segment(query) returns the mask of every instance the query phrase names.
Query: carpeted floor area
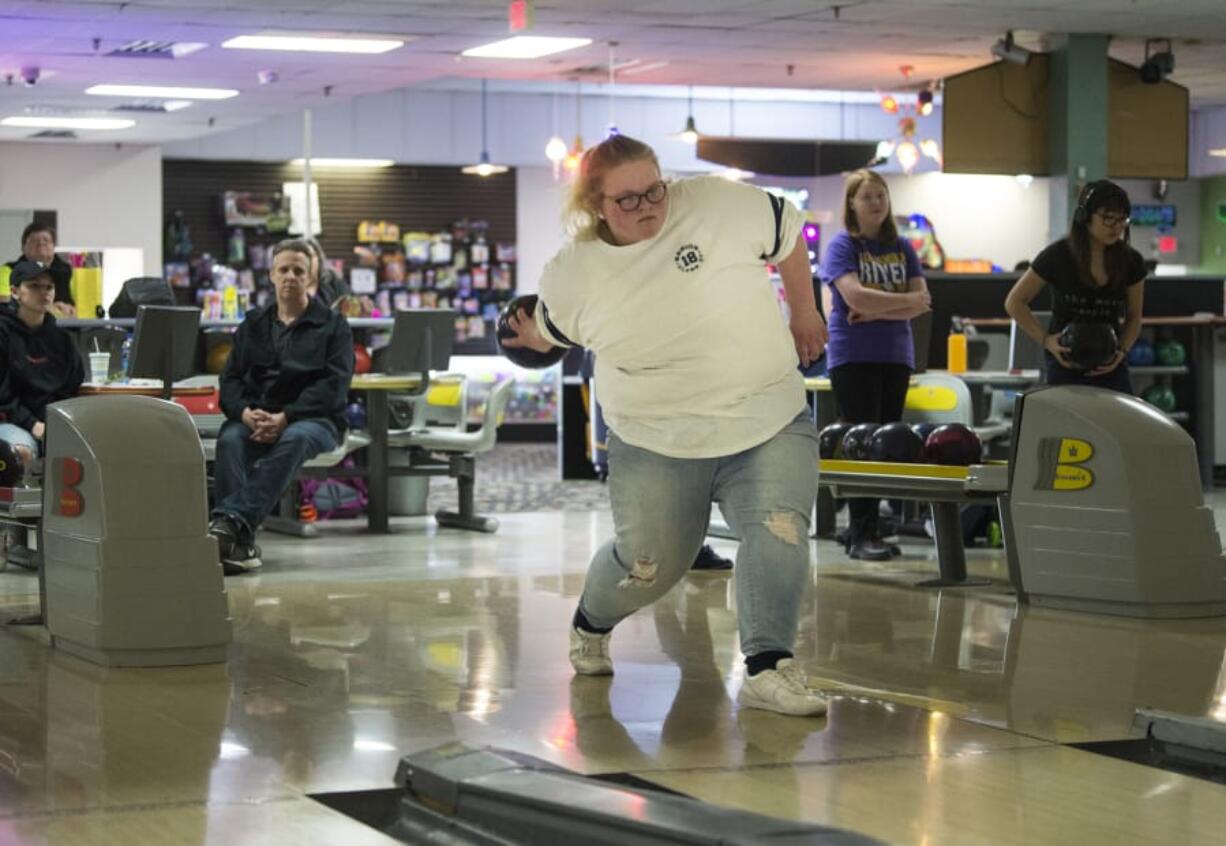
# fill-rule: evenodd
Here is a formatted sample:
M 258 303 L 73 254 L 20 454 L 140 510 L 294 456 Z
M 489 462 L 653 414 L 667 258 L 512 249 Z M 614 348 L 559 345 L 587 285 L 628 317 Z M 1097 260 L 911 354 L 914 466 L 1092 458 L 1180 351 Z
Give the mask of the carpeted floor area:
M 599 481 L 561 481 L 559 477 L 557 447 L 552 444 L 503 444 L 479 457 L 477 462 L 476 509 L 479 513 L 606 510 L 610 508 L 607 486 Z M 439 509 L 455 509 L 457 500 L 457 485 L 453 479 L 437 477 L 431 479 L 427 511 L 430 515 Z

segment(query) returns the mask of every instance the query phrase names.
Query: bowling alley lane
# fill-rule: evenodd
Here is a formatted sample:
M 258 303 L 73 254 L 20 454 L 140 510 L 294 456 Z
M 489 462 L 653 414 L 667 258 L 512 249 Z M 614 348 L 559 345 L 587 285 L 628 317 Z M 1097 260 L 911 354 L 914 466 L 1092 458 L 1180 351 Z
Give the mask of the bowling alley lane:
M 227 580 L 235 636 L 225 667 L 104 670 L 50 650 L 37 629 L 9 628 L 0 634 L 0 820 L 44 836 L 71 817 L 105 816 L 113 831 L 137 832 L 153 813 L 183 818 L 188 831 L 224 832 L 240 818 L 251 832 L 275 830 L 277 816 L 310 793 L 388 788 L 399 756 L 455 740 L 519 750 L 585 773 L 631 772 L 714 802 L 848 826 L 898 842 L 950 842 L 968 803 L 980 809 L 965 843 L 992 820 L 1024 820 L 1017 842 L 1043 840 L 1050 829 L 1034 822 L 1034 801 L 1101 773 L 1123 773 L 1119 795 L 1202 810 L 1224 789 L 1056 745 L 1128 737 L 1134 708 L 1146 706 L 1226 719 L 1226 623 L 1220 620 L 1146 621 L 1015 606 L 998 550 L 969 549 L 970 572 L 993 579 L 990 587 L 933 591 L 912 586 L 937 568 L 930 542 L 903 540 L 904 557 L 886 565 L 849 561 L 831 541 L 812 541 L 815 564 L 806 588 L 797 654 L 813 682 L 834 695 L 828 718 L 787 718 L 734 705 L 743 670 L 737 647 L 735 584 L 726 574 L 691 574 L 664 600 L 620 625 L 611 646 L 617 674 L 610 680 L 573 677 L 566 658 L 566 631 L 590 555 L 612 528 L 605 512 L 505 514 L 497 537 L 441 532 L 424 520 L 400 519 L 391 535 L 373 538 L 341 523 L 311 542 L 265 536 L 262 574 Z M 34 575 L 12 569 L 0 574 L 0 611 L 6 618 L 36 608 Z M 875 827 L 866 809 L 897 804 L 899 819 Z M 1119 819 L 1106 797 L 1094 812 Z M 716 540 L 717 551 L 735 555 L 735 543 Z

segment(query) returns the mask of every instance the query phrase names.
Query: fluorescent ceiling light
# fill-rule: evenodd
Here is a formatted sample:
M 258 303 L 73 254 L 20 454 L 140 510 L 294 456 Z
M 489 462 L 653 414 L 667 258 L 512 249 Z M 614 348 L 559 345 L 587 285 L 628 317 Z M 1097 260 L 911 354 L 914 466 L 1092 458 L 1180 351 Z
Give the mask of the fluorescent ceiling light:
M 392 166 L 395 162 L 391 159 L 365 158 L 323 158 L 311 157 L 311 167 L 358 168 L 375 168 Z M 291 161 L 293 165 L 300 166 L 304 165 L 304 159 L 298 158 Z
M 0 120 L 0 125 L 4 126 L 38 128 L 64 129 L 103 130 L 114 130 L 130 128 L 135 125 L 135 121 L 129 119 L 107 118 L 40 117 L 28 116 L 12 116 Z
M 380 54 L 403 46 L 405 42 L 399 39 L 354 38 L 313 36 L 279 36 L 245 35 L 232 38 L 222 43 L 222 48 L 239 49 L 346 53 Z
M 186 100 L 165 100 L 162 105 L 166 112 L 174 112 L 188 107 L 192 105 L 192 101 Z
M 462 56 L 482 58 L 531 59 L 541 57 L 588 45 L 593 41 L 588 38 L 571 38 L 536 36 L 517 36 L 462 51 Z
M 1226 146 L 1221 148 L 1211 149 L 1207 152 L 1210 156 L 1221 157 L 1226 157 Z
M 231 89 L 198 88 L 186 87 L 106 84 L 99 84 L 86 89 L 84 93 L 91 95 L 104 96 L 162 98 L 173 98 L 191 100 L 225 100 L 236 96 L 241 92 Z

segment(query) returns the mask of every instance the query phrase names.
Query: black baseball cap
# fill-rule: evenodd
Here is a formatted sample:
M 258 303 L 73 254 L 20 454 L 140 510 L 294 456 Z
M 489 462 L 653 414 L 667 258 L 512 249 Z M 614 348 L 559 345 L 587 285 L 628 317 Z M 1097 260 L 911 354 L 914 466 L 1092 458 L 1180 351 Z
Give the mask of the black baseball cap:
M 43 276 L 51 277 L 51 272 L 48 266 L 36 261 L 25 260 L 17 262 L 12 268 L 9 281 L 11 287 L 16 287 L 27 281 Z

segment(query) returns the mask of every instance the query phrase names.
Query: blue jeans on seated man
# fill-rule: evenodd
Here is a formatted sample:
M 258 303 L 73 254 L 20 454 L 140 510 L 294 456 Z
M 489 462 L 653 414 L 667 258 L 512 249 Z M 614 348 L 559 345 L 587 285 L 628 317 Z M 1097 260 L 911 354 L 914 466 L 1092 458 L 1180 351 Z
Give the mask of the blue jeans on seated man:
M 243 534 L 242 541 L 248 543 L 303 464 L 316 455 L 337 448 L 340 434 L 330 420 L 319 418 L 291 422 L 277 441 L 271 444 L 256 443 L 250 439 L 252 430 L 240 421 L 226 421 L 217 439 L 215 462 L 215 503 L 211 517 L 228 517 Z
M 36 457 L 40 454 L 41 445 L 31 432 L 21 427 L 11 423 L 0 423 L 0 439 L 15 447 L 25 447 Z

